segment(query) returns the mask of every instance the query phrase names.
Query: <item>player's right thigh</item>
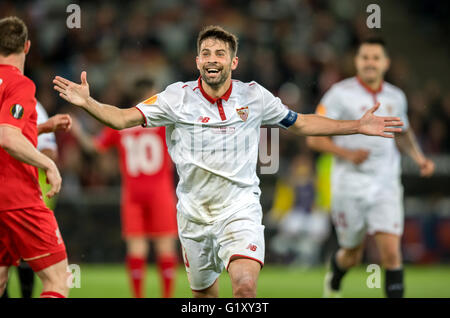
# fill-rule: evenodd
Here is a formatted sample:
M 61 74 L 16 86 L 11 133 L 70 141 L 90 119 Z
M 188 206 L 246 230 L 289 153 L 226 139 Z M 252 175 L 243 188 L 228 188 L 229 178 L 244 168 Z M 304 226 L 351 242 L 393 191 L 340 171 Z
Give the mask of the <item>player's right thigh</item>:
M 362 200 L 349 194 L 336 192 L 337 193 L 333 193 L 332 214 L 332 219 L 336 230 L 339 246 L 346 249 L 352 249 L 356 248 L 362 244 L 367 231 L 366 214 L 363 207 Z
M 199 224 L 187 219 L 179 212 L 177 216 L 179 237 L 182 248 L 182 253 L 189 282 L 191 289 L 195 292 L 203 292 L 212 287 L 223 270 L 224 266 L 221 260 L 217 257 L 218 249 L 213 234 L 213 225 Z
M 11 211 L 5 211 L 0 213 L 1 222 L 7 230 L 6 234 L 2 236 L 2 241 L 10 257 L 10 265 L 18 265 L 20 259 L 26 260 L 34 272 L 38 272 L 62 261 L 67 259 L 66 249 L 63 241 L 55 218 L 53 212 L 44 206 L 29 208 Z

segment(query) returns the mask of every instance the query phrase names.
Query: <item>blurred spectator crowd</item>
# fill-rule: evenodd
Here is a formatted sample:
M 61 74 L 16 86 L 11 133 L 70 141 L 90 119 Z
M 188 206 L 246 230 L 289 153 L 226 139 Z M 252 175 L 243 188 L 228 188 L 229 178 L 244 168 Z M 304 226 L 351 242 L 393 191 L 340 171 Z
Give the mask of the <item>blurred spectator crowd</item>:
M 103 102 L 128 108 L 139 102 L 133 98 L 133 83 L 141 77 L 153 78 L 160 90 L 172 82 L 193 80 L 199 77 L 195 66 L 196 36 L 203 26 L 211 24 L 221 25 L 238 35 L 240 41 L 238 55 L 241 62 L 233 77 L 243 81 L 256 80 L 277 95 L 288 105 L 299 112 L 311 113 L 325 91 L 335 82 L 354 75 L 353 60 L 356 44 L 371 32 L 365 25 L 366 12 L 355 10 L 350 1 L 265 0 L 245 1 L 198 0 L 184 1 L 179 0 L 78 2 L 81 9 L 81 29 L 69 29 L 66 25 L 68 0 L 40 0 L 34 1 L 2 1 L 0 8 L 1 16 L 17 15 L 23 18 L 29 27 L 32 49 L 28 57 L 26 72 L 37 84 L 37 97 L 51 115 L 60 112 L 71 112 L 82 118 L 83 127 L 94 134 L 101 128 L 99 124 L 72 106 L 68 105 L 53 92 L 51 81 L 56 74 L 78 81 L 81 70 L 87 70 L 92 96 Z M 450 93 L 435 80 L 418 81 L 413 69 L 406 59 L 391 52 L 393 60 L 387 80 L 405 90 L 408 96 L 410 121 L 424 150 L 429 154 L 441 154 L 450 152 Z M 59 136 L 62 142 L 60 167 L 66 176 L 66 185 L 78 177 L 81 186 L 115 183 L 118 179 L 114 157 L 86 158 L 69 136 Z M 304 141 L 282 134 L 281 153 L 285 158 L 305 150 Z

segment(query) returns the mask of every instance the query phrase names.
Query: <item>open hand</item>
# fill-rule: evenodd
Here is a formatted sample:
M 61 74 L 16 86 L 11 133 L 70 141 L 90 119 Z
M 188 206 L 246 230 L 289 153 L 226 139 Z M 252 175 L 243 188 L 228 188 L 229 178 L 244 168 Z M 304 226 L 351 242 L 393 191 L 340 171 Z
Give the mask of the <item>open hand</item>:
M 53 83 L 55 84 L 54 89 L 59 92 L 59 96 L 74 105 L 82 107 L 87 104 L 87 101 L 90 96 L 89 89 L 89 85 L 87 82 L 87 75 L 84 70 L 81 74 L 81 84 L 77 84 L 64 78 L 57 76 L 54 78 Z
M 362 134 L 374 136 L 379 136 L 387 138 L 394 138 L 394 133 L 403 131 L 398 127 L 403 126 L 403 123 L 399 117 L 383 117 L 375 116 L 374 113 L 379 107 L 381 103 L 377 103 L 377 104 L 366 112 L 360 120 L 360 125 L 359 132 Z
M 46 197 L 51 198 L 57 194 L 60 190 L 61 189 L 62 179 L 58 170 L 55 164 L 53 164 L 50 168 L 45 171 L 46 175 L 46 179 L 47 183 L 51 185 L 51 189 L 47 192 Z

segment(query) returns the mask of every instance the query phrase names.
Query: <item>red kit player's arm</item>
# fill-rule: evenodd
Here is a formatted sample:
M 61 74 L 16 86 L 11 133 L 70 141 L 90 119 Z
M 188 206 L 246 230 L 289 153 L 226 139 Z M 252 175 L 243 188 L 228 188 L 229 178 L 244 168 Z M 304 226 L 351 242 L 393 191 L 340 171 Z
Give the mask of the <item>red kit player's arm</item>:
M 107 149 L 117 144 L 117 139 L 118 131 L 110 128 L 106 126 L 99 135 L 95 137 L 88 133 L 84 131 L 78 119 L 74 117 L 73 119 L 72 132 L 73 135 L 77 140 L 83 150 L 91 154 L 94 154 L 105 151 Z
M 27 164 L 43 169 L 46 173 L 48 181 L 51 186 L 50 190 L 47 194 L 48 198 L 59 192 L 61 185 L 61 177 L 55 163 L 49 158 L 37 150 L 27 137 L 22 133 L 22 129 L 28 125 L 33 124 L 28 120 L 36 111 L 35 87 L 33 82 L 25 77 L 23 77 L 9 84 L 7 94 L 5 90 L 5 97 L 0 108 L 0 146 L 10 155 L 14 158 Z
M 0 146 L 13 157 L 18 160 L 33 166 L 46 170 L 52 167 L 54 164 L 48 157 L 44 155 L 36 149 L 32 143 L 24 136 L 19 128 L 6 124 L 0 124 Z
M 16 159 L 23 162 L 43 169 L 46 173 L 48 181 L 52 188 L 47 194 L 48 197 L 51 197 L 57 193 L 58 193 L 61 187 L 61 177 L 55 163 L 45 155 L 38 151 L 30 141 L 24 136 L 19 128 L 6 124 L 0 124 L 0 146 L 10 155 Z

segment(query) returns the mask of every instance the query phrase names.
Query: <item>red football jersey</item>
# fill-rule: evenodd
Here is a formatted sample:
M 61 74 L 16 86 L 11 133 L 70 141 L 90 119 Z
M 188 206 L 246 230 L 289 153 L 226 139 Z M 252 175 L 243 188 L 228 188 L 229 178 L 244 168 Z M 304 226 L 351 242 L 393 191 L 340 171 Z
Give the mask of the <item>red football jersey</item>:
M 0 64 L 0 124 L 6 124 L 19 128 L 24 136 L 35 146 L 37 145 L 37 118 L 35 93 L 36 89 L 34 83 L 28 78 L 21 73 L 19 69 L 11 65 Z M 0 210 L 8 210 L 43 205 L 42 196 L 38 180 L 38 171 L 36 167 L 24 163 L 15 159 L 7 153 L 4 149 L 0 147 Z
M 157 190 L 164 183 L 168 182 L 173 186 L 173 169 L 172 162 L 168 153 L 165 138 L 165 127 L 149 128 L 143 128 L 139 126 L 118 131 L 107 127 L 95 139 L 97 147 L 101 152 L 111 147 L 116 147 L 119 153 L 121 176 L 122 174 L 122 187 L 124 191 L 129 191 L 136 195 L 144 194 L 148 191 Z

